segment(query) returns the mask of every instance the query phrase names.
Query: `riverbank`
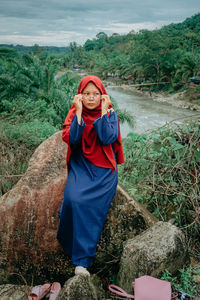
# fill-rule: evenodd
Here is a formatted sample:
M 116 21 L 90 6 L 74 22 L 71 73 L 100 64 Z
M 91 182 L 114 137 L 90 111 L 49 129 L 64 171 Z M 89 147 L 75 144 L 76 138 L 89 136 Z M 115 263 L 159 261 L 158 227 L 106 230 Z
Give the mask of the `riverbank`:
M 150 98 L 154 101 L 159 102 L 164 102 L 169 104 L 175 107 L 192 110 L 193 111 L 200 111 L 200 104 L 193 103 L 187 100 L 191 98 L 190 91 L 186 90 L 182 92 L 178 92 L 173 94 L 170 94 L 166 92 L 159 92 L 143 91 L 131 85 L 119 84 L 117 85 L 110 81 L 106 80 L 104 82 L 106 86 L 116 87 L 118 86 L 126 90 L 132 91 L 138 95 L 139 96 L 147 98 L 147 99 Z M 200 103 L 200 99 L 199 97 L 198 103 Z
M 192 103 L 188 102 L 190 101 L 185 100 L 185 92 L 180 92 L 170 95 L 159 93 L 152 93 L 152 98 L 154 101 L 161 102 L 166 102 L 173 106 L 180 108 L 189 109 L 195 111 L 200 111 L 200 105 Z

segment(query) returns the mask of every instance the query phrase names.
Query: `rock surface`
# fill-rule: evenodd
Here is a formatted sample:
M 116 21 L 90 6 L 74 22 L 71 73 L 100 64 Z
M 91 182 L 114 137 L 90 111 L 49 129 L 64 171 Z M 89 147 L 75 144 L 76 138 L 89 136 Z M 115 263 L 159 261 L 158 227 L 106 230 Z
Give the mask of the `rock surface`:
M 0 282 L 4 281 L 13 272 L 20 273 L 25 276 L 26 273 L 30 274 L 35 284 L 36 277 L 39 280 L 52 273 L 58 272 L 69 265 L 69 260 L 64 260 L 60 257 L 61 250 L 56 239 L 56 229 L 58 225 L 58 220 L 57 213 L 63 199 L 63 194 L 67 173 L 65 160 L 67 151 L 67 145 L 61 141 L 61 133 L 58 132 L 44 142 L 37 148 L 29 162 L 29 166 L 25 174 L 11 190 L 0 198 L 0 220 L 1 218 L 0 229 L 1 234 L 0 243 L 0 262 L 1 278 Z
M 74 269 L 70 259 L 64 253 L 56 238 L 57 229 L 59 220 L 57 214 L 63 199 L 64 189 L 67 176 L 66 161 L 67 145 L 61 140 L 61 132 L 57 132 L 38 147 L 32 157 L 27 171 L 14 187 L 0 199 L 0 279 L 0 283 L 5 283 L 10 282 L 12 272 L 20 274 L 35 285 L 47 280 L 52 282 L 56 280 L 63 283 L 73 275 Z M 112 202 L 111 208 L 102 234 L 99 242 L 97 255 L 93 265 L 94 271 L 98 270 L 108 262 L 121 255 L 122 248 L 122 244 L 126 239 L 131 238 L 140 233 L 146 229 L 157 221 L 145 208 L 132 198 L 119 186 L 116 195 Z
M 92 300 L 105 299 L 105 293 L 98 280 L 95 276 L 89 277 L 88 276 L 76 275 L 68 280 L 64 285 L 56 300 Z
M 26 286 L 14 285 L 10 284 L 6 284 L 4 285 L 0 285 L 0 299 L 3 300 L 26 300 L 28 299 L 28 295 L 30 290 L 30 287 Z
M 167 222 L 158 222 L 141 234 L 132 239 L 131 239 L 124 243 L 124 247 L 120 263 L 120 268 L 117 280 L 119 285 L 130 293 L 132 292 L 132 282 L 137 278 L 143 275 L 149 275 L 155 277 L 159 277 L 163 270 L 167 269 L 172 274 L 180 268 L 182 268 L 187 259 L 187 249 L 184 236 L 181 230 Z

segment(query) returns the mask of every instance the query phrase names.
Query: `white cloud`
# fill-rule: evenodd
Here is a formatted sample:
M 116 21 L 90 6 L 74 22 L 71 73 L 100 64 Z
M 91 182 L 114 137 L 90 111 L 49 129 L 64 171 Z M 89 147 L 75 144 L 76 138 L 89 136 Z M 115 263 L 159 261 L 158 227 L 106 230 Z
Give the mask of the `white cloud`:
M 170 22 L 165 21 L 161 22 L 160 21 L 156 22 L 150 22 L 132 23 L 111 23 L 105 26 L 96 25 L 95 28 L 98 32 L 101 31 L 109 31 L 110 33 L 114 33 L 125 34 L 133 30 L 136 32 L 137 32 L 142 29 L 146 29 L 151 30 L 159 28 L 169 23 Z M 93 30 L 95 29 L 91 27 L 88 29 Z
M 40 31 L 38 35 L 22 35 L 17 34 L 2 36 L 0 36 L 0 43 L 12 44 L 16 45 L 17 44 L 21 44 L 29 46 L 31 45 L 38 44 L 42 46 L 49 45 L 49 46 L 53 45 L 62 46 L 67 46 L 69 42 L 69 40 L 72 41 L 81 41 L 79 44 L 83 43 L 87 38 L 84 38 L 82 34 L 76 32 L 68 31 L 53 31 L 55 32 L 47 31 Z

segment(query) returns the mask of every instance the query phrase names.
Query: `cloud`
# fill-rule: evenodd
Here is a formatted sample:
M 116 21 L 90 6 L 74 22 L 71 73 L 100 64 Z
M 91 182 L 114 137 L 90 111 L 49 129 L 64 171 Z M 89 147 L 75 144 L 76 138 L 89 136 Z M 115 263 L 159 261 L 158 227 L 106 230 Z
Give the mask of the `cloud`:
M 123 34 L 130 32 L 131 30 L 135 30 L 133 31 L 137 32 L 142 29 L 146 29 L 151 30 L 158 28 L 169 23 L 166 21 L 162 21 L 164 22 L 157 21 L 159 22 L 150 22 L 132 23 L 111 23 L 107 25 L 102 27 L 101 25 L 96 25 L 95 28 L 98 32 L 100 31 L 104 31 L 112 33 L 116 33 Z M 94 28 L 90 26 L 90 30 L 94 30 Z
M 69 39 L 71 40 L 76 39 L 80 40 L 84 37 L 80 34 L 76 32 L 62 32 L 64 31 L 53 32 L 47 31 L 49 32 L 44 31 L 40 31 L 40 35 L 22 35 L 17 33 L 13 35 L 6 35 L 4 38 L 4 43 L 10 44 L 12 42 L 11 41 L 15 40 L 15 44 L 31 45 L 35 44 L 35 43 L 44 46 L 46 45 L 53 46 L 55 45 L 55 41 L 56 39 L 56 43 L 60 46 L 66 46 Z M 0 38 L 0 44 L 1 42 L 1 36 Z M 33 41 L 33 39 L 34 40 L 34 44 Z
M 116 32 L 121 34 L 130 32 L 132 29 L 136 31 L 144 28 L 150 30 L 174 22 L 180 22 L 200 11 L 200 5 L 199 0 L 170 0 L 166 1 L 156 0 L 109 0 L 86 0 L 1 0 L 0 5 L 0 43 L 8 43 L 30 45 L 37 43 L 41 45 L 52 45 L 67 46 L 70 42 L 75 41 L 81 45 L 88 39 L 94 38 L 99 31 L 105 31 L 108 35 Z

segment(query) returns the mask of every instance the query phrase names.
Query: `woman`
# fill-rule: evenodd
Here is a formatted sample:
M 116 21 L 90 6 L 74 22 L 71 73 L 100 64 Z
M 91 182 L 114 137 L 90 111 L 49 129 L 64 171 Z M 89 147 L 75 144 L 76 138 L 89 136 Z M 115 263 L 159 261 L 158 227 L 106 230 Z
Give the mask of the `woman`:
M 86 76 L 80 82 L 77 95 L 74 97 L 73 104 L 67 116 L 63 126 L 63 133 L 62 138 L 68 145 L 67 161 L 68 169 L 68 176 L 64 193 L 64 199 L 59 212 L 60 222 L 57 235 L 58 240 L 68 255 L 72 256 L 73 263 L 76 267 L 75 274 L 83 274 L 90 275 L 87 269 L 91 264 L 96 253 L 96 247 L 112 200 L 115 194 L 118 182 L 117 163 L 124 163 L 124 158 L 119 124 L 117 116 L 112 107 L 110 99 L 100 79 L 95 76 Z

